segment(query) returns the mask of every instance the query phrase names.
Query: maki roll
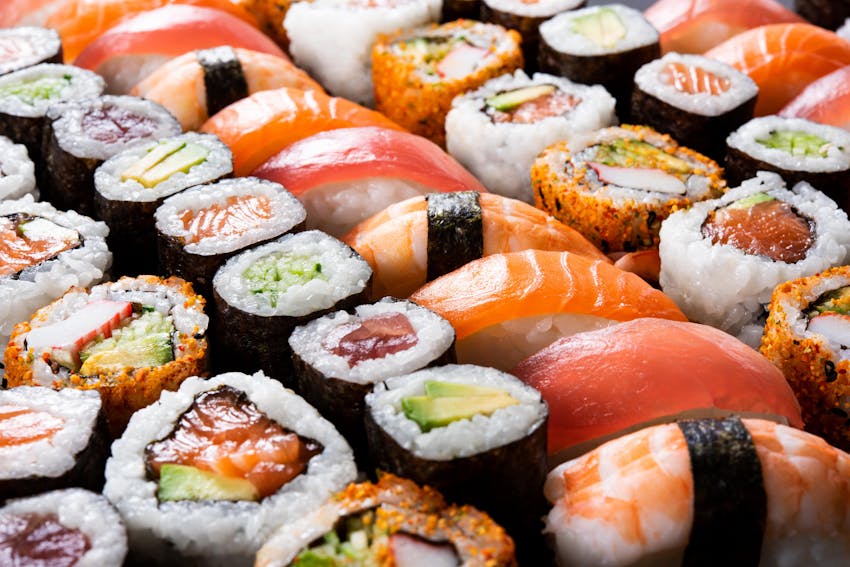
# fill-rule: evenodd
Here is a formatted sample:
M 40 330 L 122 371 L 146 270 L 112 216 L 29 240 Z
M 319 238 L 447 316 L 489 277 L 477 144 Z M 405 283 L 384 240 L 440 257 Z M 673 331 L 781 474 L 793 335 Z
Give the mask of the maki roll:
M 305 223 L 306 211 L 299 201 L 279 184 L 252 178 L 243 177 L 191 188 L 166 200 L 156 211 L 156 228 L 159 253 L 159 272 L 165 274 L 175 274 L 193 283 L 198 291 L 206 297 L 212 297 L 212 282 L 218 268 L 230 257 L 242 250 L 301 229 Z
M 52 63 L 59 64 L 63 63 L 61 38 L 55 30 L 41 27 L 20 26 L 0 29 L 0 71 L 0 75 L 15 71 L 41 63 Z
M 411 132 L 428 138 L 440 146 L 445 146 L 444 122 L 454 97 L 481 85 L 489 79 L 522 68 L 523 60 L 518 32 L 495 25 L 466 20 L 459 20 L 438 26 L 422 27 L 383 37 L 376 42 L 372 51 L 372 73 L 375 92 L 376 109 Z
M 561 13 L 540 25 L 540 45 L 538 59 L 539 71 L 565 77 L 578 83 L 603 85 L 616 99 L 618 116 L 624 120 L 628 118 L 629 104 L 635 72 L 643 65 L 660 57 L 659 34 L 639 11 L 621 4 L 610 4 Z
M 103 470 L 109 451 L 109 442 L 106 420 L 99 393 L 90 391 L 64 390 L 56 391 L 48 388 L 23 386 L 0 391 L 0 422 L 2 429 L 0 436 L 0 500 L 30 495 L 59 488 L 81 487 L 100 492 L 104 481 Z
M 783 282 L 816 273 L 847 261 L 850 250 L 850 221 L 832 200 L 806 183 L 801 183 L 788 190 L 778 175 L 762 171 L 756 178 L 745 182 L 719 199 L 694 204 L 691 208 L 674 213 L 662 224 L 660 248 L 661 266 L 660 281 L 663 291 L 677 303 L 691 320 L 715 326 L 736 336 L 752 346 L 757 346 L 761 336 L 768 302 L 775 287 Z
M 226 368 L 260 369 L 289 386 L 294 386 L 292 364 L 287 339 L 296 326 L 330 312 L 355 306 L 368 300 L 372 272 L 368 264 L 353 250 L 335 238 L 317 230 L 287 235 L 264 245 L 243 252 L 230 258 L 216 273 L 213 280 L 216 322 L 215 329 L 216 365 Z
M 96 216 L 105 221 L 110 228 L 109 246 L 117 258 L 112 272 L 123 275 L 157 272 L 157 252 L 154 213 L 167 197 L 192 186 L 214 181 L 232 173 L 232 156 L 230 150 L 214 135 L 187 133 L 179 136 L 166 138 L 126 150 L 105 161 L 94 173 L 94 211 Z M 167 269 L 163 274 L 184 276 Z
M 0 200 L 18 199 L 28 194 L 37 199 L 40 195 L 36 187 L 35 172 L 35 167 L 24 145 L 15 143 L 5 136 L 0 136 Z
M 4 565 L 29 566 L 122 567 L 127 553 L 127 534 L 119 515 L 102 495 L 80 489 L 64 489 L 9 502 L 0 509 L 0 560 Z
M 387 564 L 394 565 L 461 566 L 468 567 L 477 566 L 508 567 L 516 565 L 513 540 L 485 514 L 469 506 L 447 506 L 439 493 L 428 487 L 421 488 L 411 481 L 389 474 L 382 474 L 377 483 L 351 484 L 322 507 L 311 514 L 279 528 L 257 553 L 256 567 L 284 567 L 290 565 L 337 565 L 355 562 L 359 565 Z
M 131 559 L 146 565 L 196 564 L 237 566 L 252 565 L 255 552 L 276 527 L 312 513 L 357 475 L 352 453 L 344 438 L 303 399 L 262 374 L 228 373 L 205 380 L 197 377 L 185 381 L 177 392 L 165 392 L 157 402 L 135 413 L 124 435 L 115 442 L 107 467 L 104 493 L 117 508 L 128 527 Z
M 794 7 L 797 13 L 812 23 L 821 27 L 832 30 L 836 30 L 841 27 L 850 16 L 850 1 L 846 0 L 794 0 Z
M 61 298 L 37 311 L 31 319 L 17 324 L 5 352 L 6 378 L 9 385 L 38 385 L 100 391 L 112 434 L 115 438 L 123 431 L 132 413 L 156 400 L 163 389 L 174 390 L 188 377 L 205 374 L 207 343 L 205 336 L 208 318 L 204 313 L 204 299 L 194 294 L 190 285 L 178 278 L 163 279 L 152 276 L 141 276 L 98 285 L 89 290 L 73 288 Z
M 572 139 L 576 135 L 616 124 L 615 101 L 603 87 L 579 85 L 566 79 L 539 73 L 530 78 L 521 70 L 511 74 L 492 79 L 476 90 L 456 97 L 446 118 L 446 143 L 449 153 L 481 180 L 489 191 L 531 203 L 533 199 L 529 170 L 536 156 L 546 147 L 559 141 Z
M 44 198 L 60 208 L 77 210 L 85 214 L 91 214 L 94 210 L 94 170 L 107 159 L 134 146 L 169 136 L 175 136 L 181 133 L 180 125 L 170 113 L 158 104 L 134 97 L 104 95 L 106 96 L 53 106 L 49 110 L 47 116 L 49 123 L 44 134 L 43 148 L 47 180 L 46 186 L 40 186 Z
M 726 154 L 726 136 L 752 118 L 758 92 L 757 84 L 745 74 L 728 65 L 703 56 L 670 53 L 641 67 L 634 76 L 635 87 L 632 93 L 630 121 L 646 125 L 670 135 L 680 143 L 719 160 Z
M 455 333 L 449 322 L 438 315 L 411 302 L 386 298 L 378 302 L 357 306 L 352 313 L 340 311 L 321 317 L 294 329 L 288 340 L 292 353 L 297 391 L 333 423 L 352 445 L 359 458 L 365 459 L 368 453 L 364 425 L 364 397 L 371 392 L 374 384 L 389 377 L 410 373 L 428 366 L 436 366 L 455 362 Z
M 672 212 L 696 202 L 719 197 L 725 190 L 721 167 L 712 160 L 647 127 L 624 126 L 604 129 L 584 137 L 550 146 L 534 162 L 531 173 L 536 205 L 582 234 L 605 252 L 630 251 L 658 246 L 660 225 Z

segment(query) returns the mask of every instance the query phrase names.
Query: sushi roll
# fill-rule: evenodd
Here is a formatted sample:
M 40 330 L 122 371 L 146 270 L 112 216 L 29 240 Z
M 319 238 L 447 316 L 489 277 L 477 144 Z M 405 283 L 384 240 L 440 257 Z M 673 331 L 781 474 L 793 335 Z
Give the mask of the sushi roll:
M 326 315 L 294 329 L 288 340 L 294 364 L 296 390 L 330 420 L 349 441 L 358 457 L 365 461 L 368 453 L 364 424 L 364 399 L 376 383 L 389 377 L 410 373 L 428 366 L 437 366 L 455 362 L 455 333 L 449 322 L 436 314 L 411 302 L 386 298 L 378 302 L 356 306 L 353 312 L 339 311 Z
M 127 553 L 127 536 L 125 527 L 116 511 L 102 495 L 80 489 L 66 489 L 44 493 L 40 495 L 8 502 L 0 510 L 0 555 L 5 565 L 31 566 L 122 567 Z
M 474 566 L 510 567 L 516 565 L 513 540 L 485 514 L 469 506 L 447 506 L 439 493 L 428 487 L 421 488 L 411 481 L 386 473 L 375 483 L 351 484 L 320 509 L 278 529 L 257 553 L 256 567 L 284 567 L 289 565 L 346 564 L 353 560 L 362 565 L 382 564 L 388 559 L 391 565 Z
M 294 386 L 292 363 L 287 339 L 295 327 L 330 312 L 355 306 L 368 300 L 372 273 L 369 265 L 355 252 L 338 240 L 320 231 L 306 231 L 287 235 L 266 244 L 244 251 L 228 260 L 216 273 L 213 280 L 213 295 L 215 303 L 215 341 L 217 366 L 229 369 L 259 369 L 288 386 Z
M 22 198 L 26 195 L 31 195 L 35 198 L 39 198 L 39 192 L 36 187 L 35 172 L 35 167 L 24 145 L 15 143 L 5 136 L 0 136 L 0 200 L 9 200 Z
M 757 346 L 761 337 L 767 306 L 774 288 L 783 282 L 819 272 L 833 266 L 847 263 L 850 247 L 850 221 L 832 200 L 806 183 L 801 183 L 788 190 L 778 175 L 762 171 L 758 177 L 745 182 L 719 199 L 694 204 L 691 208 L 674 213 L 662 224 L 660 248 L 661 266 L 660 282 L 664 292 L 674 300 L 691 320 L 715 326 L 736 336 L 752 346 Z
M 128 528 L 131 559 L 139 564 L 152 565 L 196 564 L 201 565 L 252 566 L 255 552 L 276 527 L 312 513 L 356 477 L 356 470 L 351 449 L 334 427 L 300 397 L 260 373 L 253 375 L 229 372 L 206 380 L 196 377 L 185 381 L 177 392 L 164 392 L 158 401 L 134 414 L 124 435 L 115 442 L 106 469 L 105 496 L 116 506 Z
M 45 128 L 43 148 L 47 181 L 46 186 L 40 186 L 43 198 L 63 209 L 73 209 L 85 214 L 91 214 L 94 210 L 94 171 L 106 160 L 132 147 L 170 136 L 175 136 L 181 133 L 180 125 L 170 113 L 158 104 L 135 97 L 106 95 L 101 97 L 52 106 L 47 112 L 48 124 Z
M 0 29 L 0 71 L 0 75 L 15 71 L 41 63 L 52 63 L 59 64 L 63 63 L 61 40 L 58 33 L 52 29 L 37 27 L 22 26 L 18 27 Z
M 627 119 L 634 74 L 642 65 L 660 57 L 659 34 L 639 11 L 621 4 L 610 4 L 561 13 L 540 25 L 540 45 L 538 59 L 538 67 L 540 71 L 564 77 L 578 83 L 603 85 L 617 99 L 617 112 L 622 121 Z
M 638 124 L 644 124 L 670 135 L 680 143 L 718 160 L 724 157 L 726 149 L 726 136 L 752 118 L 759 87 L 749 77 L 732 67 L 699 55 L 684 55 L 670 53 L 641 67 L 634 76 L 635 85 L 632 93 L 630 120 Z
M 232 173 L 232 153 L 215 135 L 187 133 L 179 136 L 164 138 L 126 150 L 108 159 L 94 171 L 94 214 L 110 226 L 109 245 L 116 257 L 113 273 L 124 275 L 136 275 L 140 273 L 155 273 L 157 269 L 157 248 L 154 213 L 166 198 L 189 187 L 215 181 Z M 184 276 L 178 272 L 166 270 L 162 274 Z
M 850 266 L 840 266 L 817 274 L 780 284 L 773 292 L 760 351 L 781 369 L 800 401 L 807 430 L 826 439 L 829 443 L 844 450 L 850 449 L 850 407 L 847 394 L 850 386 L 850 356 L 847 337 L 848 305 L 850 298 Z
M 49 388 L 23 386 L 0 391 L 0 421 L 2 428 L 0 451 L 0 500 L 37 494 L 49 490 L 72 487 L 80 487 L 100 492 L 104 481 L 103 470 L 109 451 L 107 424 L 99 393 L 90 391 L 64 390 L 55 391 Z
M 229 0 L 231 4 L 243 7 L 247 11 L 256 18 L 260 29 L 263 33 L 271 38 L 284 50 L 288 49 L 289 41 L 284 24 L 285 18 L 289 9 L 295 2 L 295 0 Z
M 303 228 L 306 216 L 306 210 L 295 197 L 278 184 L 253 178 L 242 177 L 220 181 L 213 184 L 194 187 L 167 199 L 156 211 L 156 235 L 159 254 L 159 273 L 174 274 L 192 282 L 200 294 L 211 298 L 213 279 L 217 270 L 228 258 L 245 249 L 279 237 L 288 232 L 296 232 Z
M 490 368 L 467 365 L 447 365 L 391 378 L 376 385 L 373 392 L 366 396 L 366 427 L 371 455 L 377 469 L 389 472 L 435 488 L 451 500 L 468 503 L 489 513 L 515 539 L 522 564 L 542 564 L 529 559 L 538 557 L 543 541 L 538 541 L 540 532 L 541 490 L 546 474 L 546 427 L 548 409 L 539 392 L 506 373 Z
M 721 167 L 714 161 L 677 143 L 670 137 L 647 127 L 624 126 L 604 129 L 584 137 L 550 146 L 534 162 L 531 173 L 536 205 L 582 234 L 605 252 L 631 251 L 658 246 L 660 225 L 672 212 L 696 202 L 719 197 L 726 188 Z
M 290 41 L 289 50 L 296 64 L 318 79 L 332 94 L 370 107 L 374 105 L 374 91 L 371 76 L 371 49 L 379 35 L 424 25 L 437 21 L 440 16 L 441 0 L 385 0 L 364 2 L 360 0 L 318 0 L 311 2 L 295 2 L 287 12 L 284 26 Z
M 489 191 L 531 203 L 533 199 L 529 170 L 536 156 L 546 147 L 559 141 L 572 139 L 577 134 L 590 132 L 616 123 L 615 100 L 603 87 L 579 85 L 562 78 L 536 72 L 532 79 L 520 70 L 511 75 L 506 75 L 492 79 L 476 90 L 456 97 L 446 118 L 446 145 L 449 153 L 481 180 Z
M 35 203 L 31 195 L 25 195 L 21 200 L 0 200 L 0 247 L 5 250 L 0 268 L 0 344 L 4 349 L 15 325 L 29 318 L 33 312 L 59 297 L 73 286 L 85 287 L 101 282 L 111 265 L 112 257 L 106 242 L 108 227 L 102 222 L 98 222 L 72 211 L 64 212 L 58 211 L 48 203 Z
M 190 285 L 178 278 L 163 279 L 152 276 L 140 276 L 97 285 L 88 290 L 75 287 L 53 303 L 40 309 L 28 320 L 16 325 L 5 353 L 6 379 L 9 386 L 36 385 L 100 391 L 112 436 L 120 436 L 133 412 L 154 402 L 163 390 L 175 390 L 187 377 L 205 375 L 207 349 L 206 330 L 209 318 L 204 314 L 204 299 L 194 294 Z
M 772 171 L 781 175 L 789 187 L 804 180 L 827 194 L 846 210 L 850 207 L 850 133 L 843 129 L 824 125 L 802 119 L 768 116 L 751 120 L 732 133 L 727 140 L 726 171 L 730 184 L 737 184 L 754 176 L 759 171 Z
M 445 146 L 444 122 L 454 97 L 464 92 L 477 88 L 491 78 L 515 71 L 523 65 L 519 33 L 496 25 L 466 20 L 459 20 L 438 26 L 422 27 L 383 37 L 376 42 L 372 51 L 372 72 L 375 91 L 376 109 L 413 133 L 424 136 L 440 146 Z
M 836 30 L 845 23 L 850 16 L 850 1 L 846 0 L 794 0 L 794 8 L 798 14 L 810 22 L 821 27 L 832 30 Z

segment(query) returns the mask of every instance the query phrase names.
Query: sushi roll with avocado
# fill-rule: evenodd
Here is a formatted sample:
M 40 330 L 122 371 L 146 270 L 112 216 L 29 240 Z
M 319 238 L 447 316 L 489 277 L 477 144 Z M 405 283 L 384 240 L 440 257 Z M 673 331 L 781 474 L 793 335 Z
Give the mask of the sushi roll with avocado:
M 31 195 L 35 198 L 39 198 L 39 192 L 36 186 L 35 167 L 24 145 L 15 143 L 5 136 L 0 136 L 0 200 L 18 199 L 26 195 Z
M 201 565 L 252 566 L 256 551 L 276 527 L 310 514 L 355 478 L 356 470 L 351 449 L 333 426 L 299 396 L 261 374 L 227 373 L 205 380 L 194 376 L 182 384 L 177 392 L 164 392 L 158 401 L 134 414 L 124 435 L 113 444 L 112 455 L 106 465 L 105 495 L 117 507 L 128 528 L 131 560 L 143 565 Z
M 61 39 L 57 31 L 47 28 L 31 26 L 19 26 L 0 29 L 0 51 L 3 55 L 0 59 L 0 75 L 2 75 L 42 63 L 62 64 L 63 60 Z

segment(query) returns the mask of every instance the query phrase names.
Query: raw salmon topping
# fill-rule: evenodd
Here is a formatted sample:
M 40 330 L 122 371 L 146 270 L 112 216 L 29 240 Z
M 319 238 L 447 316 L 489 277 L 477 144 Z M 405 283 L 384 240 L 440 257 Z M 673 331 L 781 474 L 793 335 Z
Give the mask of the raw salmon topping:
M 198 210 L 184 210 L 179 213 L 184 229 L 190 234 L 184 238 L 185 244 L 192 244 L 208 238 L 225 238 L 238 236 L 255 227 L 271 219 L 272 215 L 270 201 L 267 197 L 249 195 L 229 197 L 224 204 L 216 203 L 207 208 Z
M 408 318 L 403 313 L 393 313 L 341 325 L 326 337 L 323 342 L 323 347 L 334 354 L 347 360 L 349 367 L 353 367 L 362 361 L 381 358 L 411 348 L 417 344 L 418 337 Z
M 522 103 L 507 112 L 497 111 L 493 112 L 492 118 L 495 123 L 507 123 L 531 124 L 549 117 L 563 115 L 571 110 L 580 103 L 580 99 L 567 93 L 556 91 Z
M 63 252 L 80 244 L 78 232 L 61 227 L 45 219 L 31 217 L 27 215 L 14 215 L 7 217 L 0 217 L 0 277 L 8 276 L 51 259 Z
M 4 405 L 0 407 L 0 446 L 20 445 L 50 438 L 63 428 L 64 420 L 47 412 L 37 411 L 22 406 Z
M 82 119 L 82 131 L 90 138 L 99 142 L 108 143 L 145 138 L 149 137 L 155 133 L 157 125 L 153 119 L 112 105 L 107 105 L 102 108 L 95 108 L 86 113 Z
M 61 524 L 55 515 L 24 514 L 5 516 L 0 525 L 0 565 L 22 565 L 60 567 L 70 567 L 77 564 L 91 547 L 89 540 L 80 530 L 69 528 Z
M 323 450 L 321 444 L 288 431 L 262 413 L 247 397 L 245 393 L 231 387 L 224 387 L 199 394 L 192 405 L 180 418 L 173 432 L 162 440 L 149 444 L 146 449 L 146 460 L 149 473 L 155 478 L 159 478 L 161 466 L 165 464 L 187 465 L 228 477 L 245 479 L 254 485 L 261 498 L 271 495 L 306 469 L 309 460 Z
M 687 65 L 682 63 L 668 63 L 661 72 L 661 80 L 672 85 L 680 92 L 690 94 L 705 94 L 718 95 L 729 90 L 731 86 L 731 81 L 708 71 L 700 67 Z

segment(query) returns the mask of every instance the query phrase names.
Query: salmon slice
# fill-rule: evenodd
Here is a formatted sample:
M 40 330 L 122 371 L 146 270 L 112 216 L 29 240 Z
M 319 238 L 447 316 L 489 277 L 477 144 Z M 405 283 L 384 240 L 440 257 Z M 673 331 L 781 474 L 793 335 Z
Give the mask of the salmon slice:
M 59 254 L 78 245 L 80 240 L 66 240 L 45 235 L 39 235 L 33 238 L 21 233 L 17 230 L 17 224 L 7 217 L 0 217 L 0 277 L 9 276 L 27 268 L 53 258 Z
M 758 84 L 759 92 L 755 112 L 756 117 L 776 113 L 815 80 L 850 64 L 850 43 L 831 32 L 809 24 L 794 23 L 763 26 L 743 33 L 723 42 L 704 54 L 709 57 L 731 65 L 746 74 Z
M 271 219 L 272 214 L 270 200 L 265 196 L 246 195 L 229 197 L 224 204 L 216 203 L 204 209 L 180 211 L 179 216 L 184 228 L 190 234 L 184 239 L 184 244 L 192 244 L 208 238 L 225 238 L 237 236 Z
M 669 63 L 662 71 L 662 79 L 673 85 L 680 92 L 691 94 L 703 94 L 718 95 L 727 91 L 731 86 L 731 81 L 697 66 L 687 65 L 683 63 Z
M 234 175 L 247 175 L 272 156 L 293 143 L 323 131 L 344 128 L 372 126 L 398 130 L 402 128 L 381 114 L 341 98 L 331 97 L 316 91 L 304 91 L 288 88 L 259 92 L 224 109 L 204 123 L 201 131 L 219 136 L 231 149 L 234 159 Z
M 26 407 L 10 405 L 0 406 L 0 446 L 4 447 L 14 445 L 19 445 L 52 438 L 54 434 L 62 430 L 64 424 L 64 420 L 47 412 L 34 410 Z
M 784 107 L 779 112 L 779 116 L 803 118 L 823 124 L 830 125 L 850 130 L 850 66 L 846 66 L 820 78 L 811 83 Z

